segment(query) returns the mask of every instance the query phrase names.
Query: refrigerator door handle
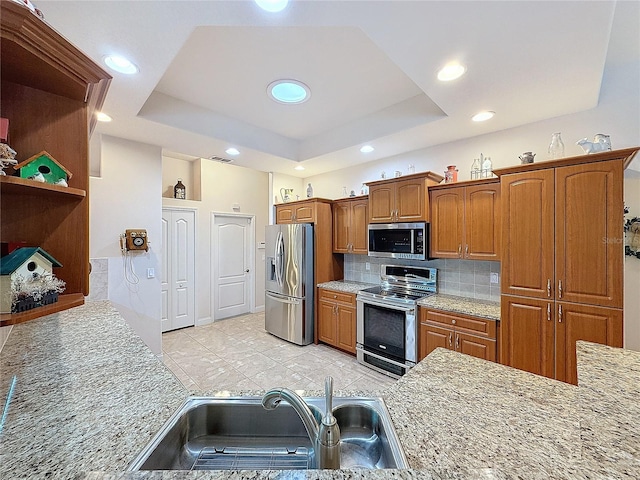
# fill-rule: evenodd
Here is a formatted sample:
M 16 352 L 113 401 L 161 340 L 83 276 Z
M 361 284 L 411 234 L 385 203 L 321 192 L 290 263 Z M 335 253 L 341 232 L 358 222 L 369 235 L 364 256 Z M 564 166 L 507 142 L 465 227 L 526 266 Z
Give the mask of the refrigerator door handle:
M 276 281 L 281 288 L 283 285 L 283 263 L 282 259 L 283 253 L 283 237 L 282 232 L 278 232 L 276 239 L 275 251 L 274 252 Z
M 266 296 L 278 302 L 290 304 L 297 305 L 301 303 L 301 299 L 294 298 L 285 296 L 283 296 L 270 292 L 265 292 Z

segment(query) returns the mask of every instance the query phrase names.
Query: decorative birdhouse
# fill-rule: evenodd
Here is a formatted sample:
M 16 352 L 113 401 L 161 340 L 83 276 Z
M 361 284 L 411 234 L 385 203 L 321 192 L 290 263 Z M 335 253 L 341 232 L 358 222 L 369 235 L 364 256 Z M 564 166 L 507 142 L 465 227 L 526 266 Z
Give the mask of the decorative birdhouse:
M 43 176 L 45 183 L 67 185 L 68 179 L 72 178 L 72 173 L 70 172 L 52 156 L 47 151 L 43 151 L 16 165 L 14 169 L 20 169 L 20 178 L 30 178 L 41 179 Z
M 40 247 L 21 247 L 0 259 L 0 313 L 14 313 L 57 301 L 58 296 L 64 289 L 64 282 L 54 277 L 52 273 L 53 268 L 62 266 L 57 260 Z

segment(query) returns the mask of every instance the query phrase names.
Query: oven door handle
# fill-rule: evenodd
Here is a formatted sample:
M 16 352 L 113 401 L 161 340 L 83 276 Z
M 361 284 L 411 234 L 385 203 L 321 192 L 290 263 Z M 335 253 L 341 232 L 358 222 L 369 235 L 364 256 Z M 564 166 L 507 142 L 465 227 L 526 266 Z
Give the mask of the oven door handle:
M 404 368 L 408 370 L 409 370 L 410 366 L 404 363 L 402 363 L 392 360 L 387 357 L 382 356 L 371 352 L 372 351 L 368 351 L 359 345 L 357 345 L 355 350 L 362 352 L 362 353 L 380 360 L 387 362 L 396 366 Z
M 416 305 L 408 305 L 404 306 L 387 303 L 373 299 L 365 298 L 367 299 L 361 298 L 357 298 L 357 302 L 360 302 L 364 304 L 368 304 L 385 308 L 397 310 L 407 312 L 411 312 L 415 311 Z

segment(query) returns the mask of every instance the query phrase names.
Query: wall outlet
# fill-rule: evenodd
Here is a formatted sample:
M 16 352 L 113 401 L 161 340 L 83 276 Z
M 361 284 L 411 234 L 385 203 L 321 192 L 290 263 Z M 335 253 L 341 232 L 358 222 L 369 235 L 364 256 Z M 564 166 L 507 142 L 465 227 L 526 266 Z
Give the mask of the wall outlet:
M 491 273 L 490 276 L 490 283 L 493 284 L 499 284 L 499 274 L 497 273 Z
M 155 278 L 155 272 L 154 268 L 148 268 L 147 271 L 147 278 L 150 279 Z
M 366 271 L 370 271 L 371 267 L 371 266 L 370 262 L 365 262 L 365 269 Z

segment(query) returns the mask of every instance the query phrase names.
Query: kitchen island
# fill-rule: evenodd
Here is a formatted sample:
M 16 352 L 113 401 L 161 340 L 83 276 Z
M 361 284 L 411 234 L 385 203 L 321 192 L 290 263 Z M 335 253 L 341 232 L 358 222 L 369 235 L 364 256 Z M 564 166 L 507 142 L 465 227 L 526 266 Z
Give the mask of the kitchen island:
M 95 302 L 15 326 L 0 356 L 0 393 L 3 399 L 14 390 L 0 438 L 0 478 L 167 478 L 320 478 L 502 478 L 640 478 L 640 405 L 640 353 L 585 343 L 578 344 L 580 387 L 569 385 L 439 348 L 383 394 L 411 470 L 361 471 L 227 472 L 123 473 L 129 463 L 189 394 L 214 392 L 187 392 L 156 356 L 151 353 L 108 302 Z M 305 392 L 314 397 L 320 392 Z

